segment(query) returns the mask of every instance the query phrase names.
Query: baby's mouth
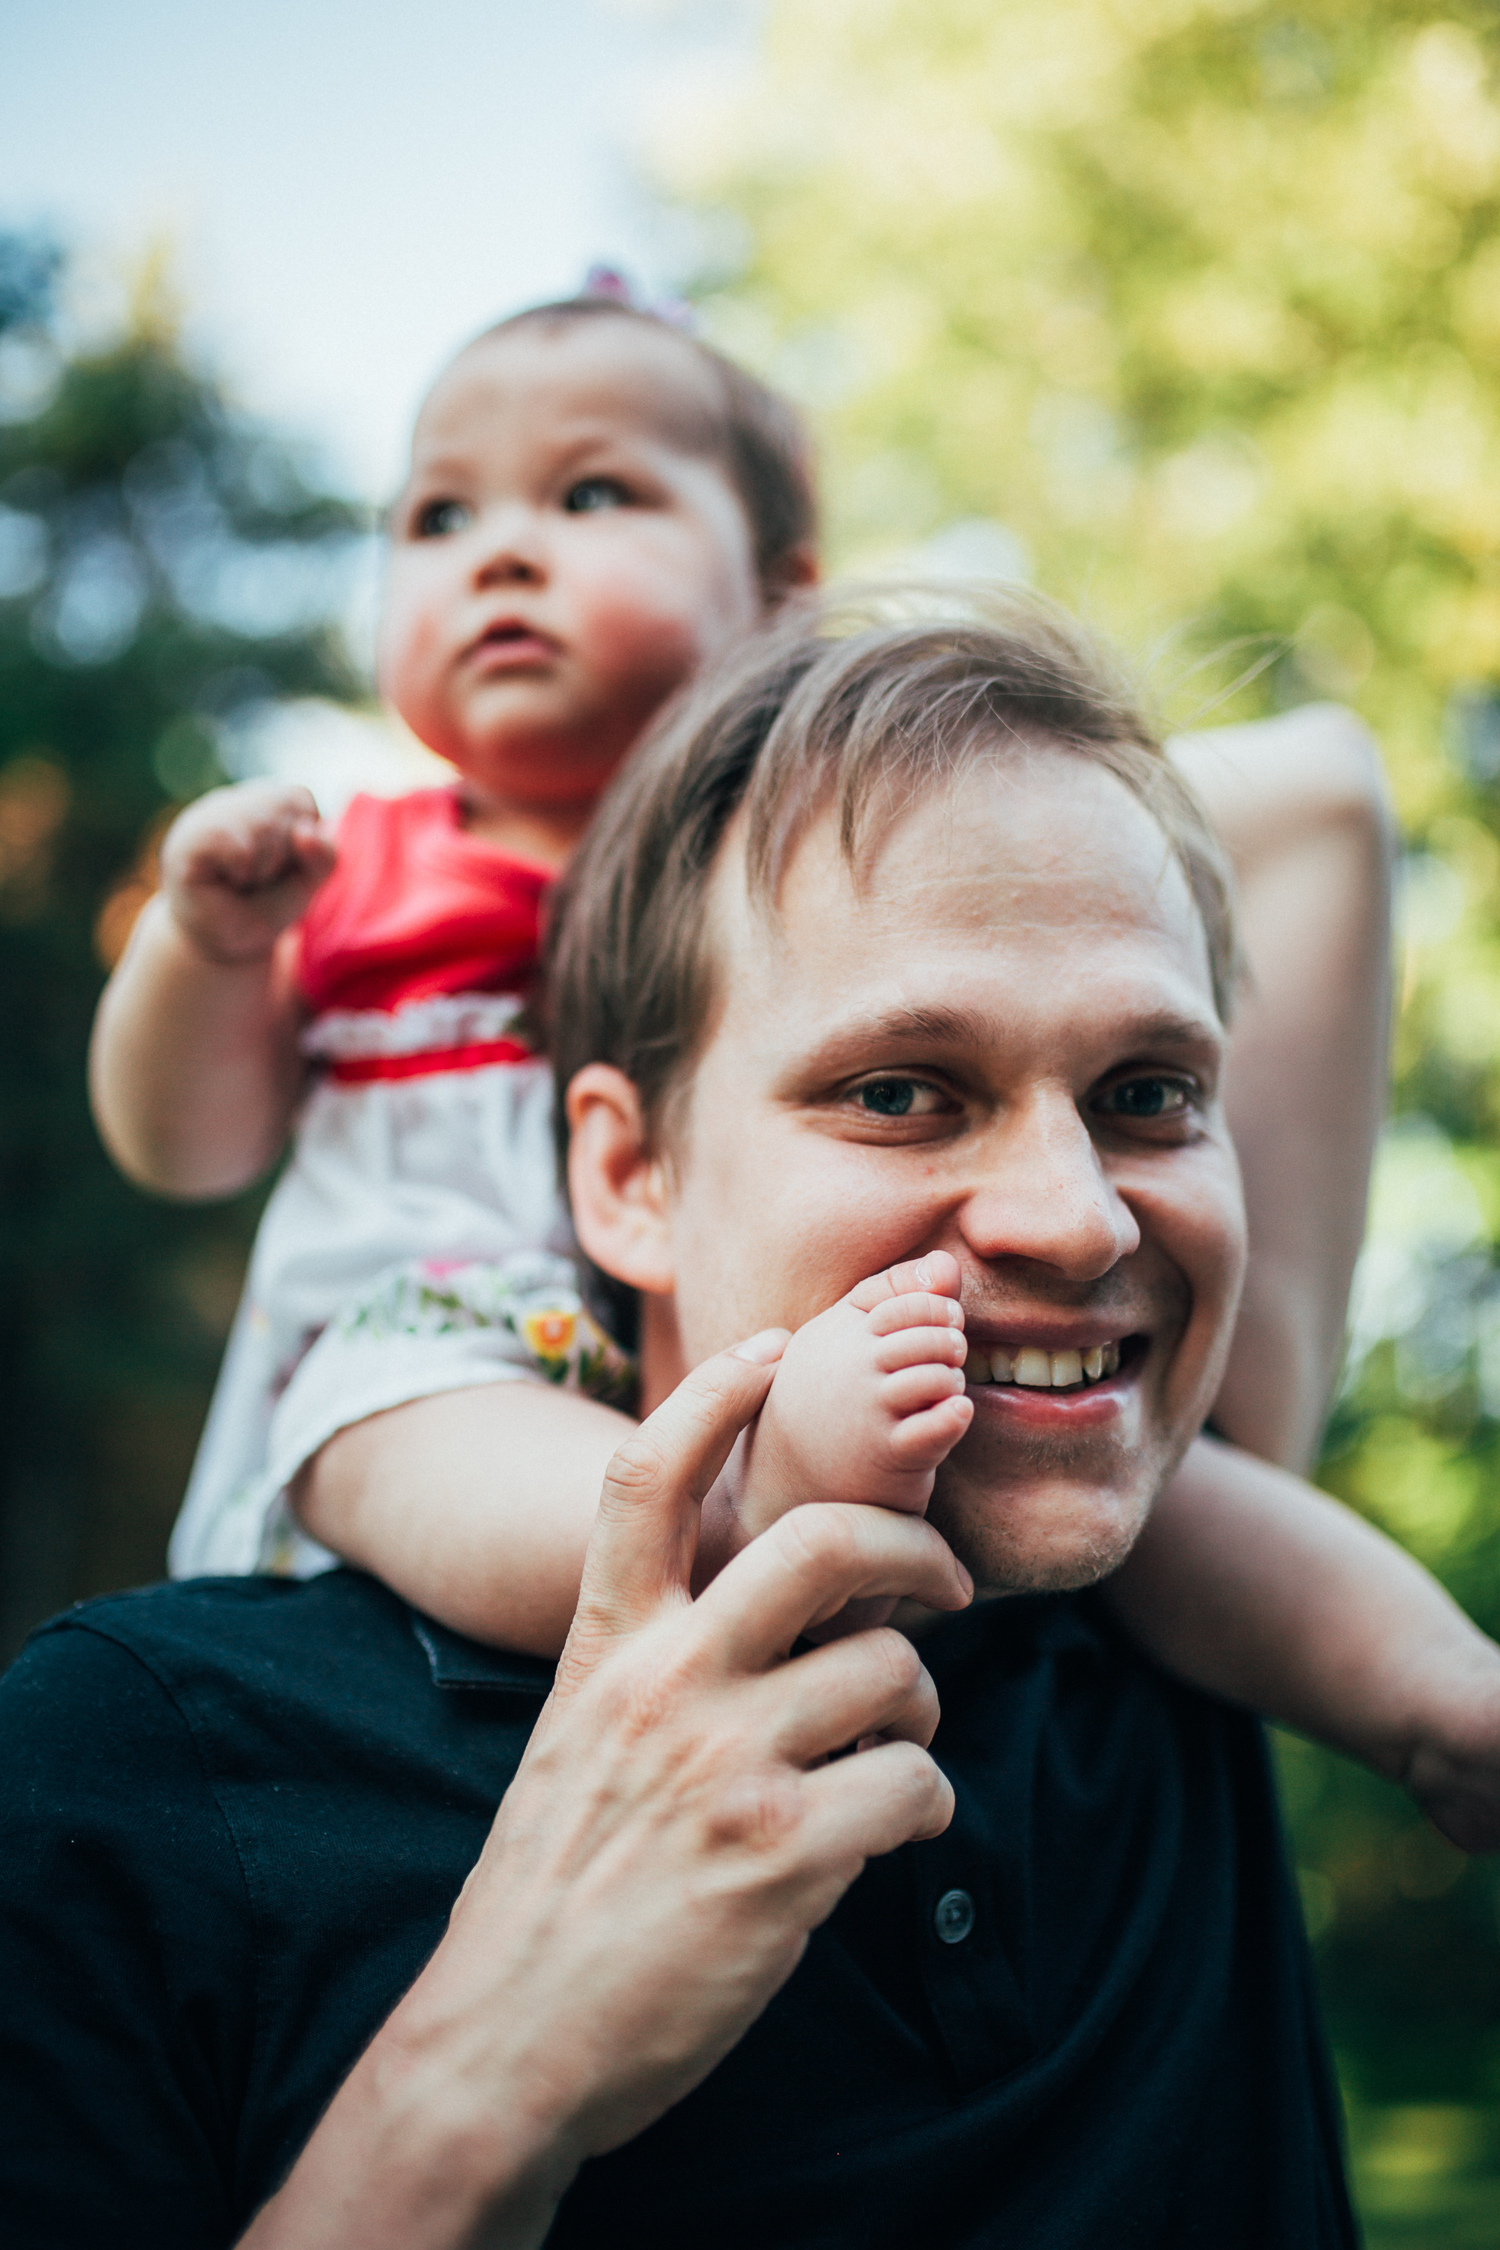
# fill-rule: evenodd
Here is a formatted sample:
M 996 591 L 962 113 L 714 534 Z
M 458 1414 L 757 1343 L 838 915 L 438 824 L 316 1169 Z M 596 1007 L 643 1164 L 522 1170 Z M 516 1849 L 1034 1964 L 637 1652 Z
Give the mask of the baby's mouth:
M 964 1374 L 968 1385 L 1010 1385 L 1040 1389 L 1086 1388 L 1120 1371 L 1122 1353 L 1130 1356 L 1132 1345 L 1145 1339 L 1122 1338 L 1083 1350 L 1073 1349 L 1056 1350 L 1039 1346 L 973 1347 L 965 1360 Z
M 516 619 L 499 620 L 491 625 L 472 642 L 467 653 L 472 655 L 486 650 L 519 645 L 537 649 L 550 651 L 554 645 L 549 636 L 534 627 Z

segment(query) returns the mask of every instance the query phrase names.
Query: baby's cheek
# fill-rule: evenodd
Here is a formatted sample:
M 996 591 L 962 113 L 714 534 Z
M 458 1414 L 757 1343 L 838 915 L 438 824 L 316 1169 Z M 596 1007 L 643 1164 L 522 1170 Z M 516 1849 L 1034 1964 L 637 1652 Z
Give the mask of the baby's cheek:
M 435 635 L 430 623 L 420 616 L 398 609 L 389 613 L 383 622 L 377 646 L 376 672 L 379 691 L 409 721 L 425 712 L 432 699 Z
M 695 670 L 705 651 L 705 638 L 696 616 L 689 588 L 653 587 L 648 584 L 601 594 L 593 608 L 589 630 L 590 650 L 598 667 L 623 685 L 649 685 L 667 693 L 681 683 Z

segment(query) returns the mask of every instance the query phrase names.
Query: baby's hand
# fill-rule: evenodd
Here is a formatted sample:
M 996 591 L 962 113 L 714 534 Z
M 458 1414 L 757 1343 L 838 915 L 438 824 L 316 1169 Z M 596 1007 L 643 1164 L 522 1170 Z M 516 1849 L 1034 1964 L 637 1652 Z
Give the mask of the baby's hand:
M 766 1403 L 743 1443 L 735 1503 L 744 1530 L 753 1536 L 796 1504 L 811 1500 L 865 1503 L 911 1513 L 923 1512 L 931 1495 L 936 1469 L 966 1430 L 974 1414 L 962 1374 L 965 1350 L 958 1264 L 948 1253 L 937 1252 L 869 1278 L 790 1337 Z
M 185 810 L 169 830 L 161 851 L 162 884 L 173 918 L 190 941 L 211 960 L 232 966 L 269 957 L 281 932 L 298 919 L 335 864 L 336 852 L 332 832 L 320 819 L 315 801 L 304 787 L 249 781 L 211 791 Z

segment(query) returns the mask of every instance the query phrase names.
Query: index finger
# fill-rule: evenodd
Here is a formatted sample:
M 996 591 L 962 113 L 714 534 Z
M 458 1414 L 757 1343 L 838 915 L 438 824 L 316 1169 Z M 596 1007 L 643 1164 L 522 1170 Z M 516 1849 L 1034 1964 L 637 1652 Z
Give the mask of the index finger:
M 866 1505 L 812 1502 L 792 1509 L 736 1556 L 698 1597 L 697 1616 L 716 1665 L 727 1673 L 759 1672 L 784 1658 L 798 1637 L 856 1598 L 904 1596 L 935 1610 L 955 1610 L 968 1605 L 974 1582 L 938 1532 L 922 1519 Z
M 774 1329 L 714 1357 L 693 1370 L 618 1449 L 606 1472 L 597 1519 L 587 1548 L 575 1629 L 617 1634 L 643 1626 L 666 1603 L 688 1603 L 702 1500 L 721 1471 L 738 1434 L 763 1405 L 786 1337 Z

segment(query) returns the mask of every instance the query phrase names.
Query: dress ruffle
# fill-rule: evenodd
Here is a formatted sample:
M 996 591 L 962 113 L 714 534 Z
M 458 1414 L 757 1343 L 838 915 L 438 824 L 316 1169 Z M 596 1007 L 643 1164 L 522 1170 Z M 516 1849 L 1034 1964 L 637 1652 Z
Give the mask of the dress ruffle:
M 408 1002 L 390 1010 L 330 1011 L 316 1018 L 300 1037 L 301 1052 L 313 1059 L 346 1060 L 457 1049 L 498 1039 L 510 1033 L 524 1006 L 515 995 L 482 993 L 436 996 Z

